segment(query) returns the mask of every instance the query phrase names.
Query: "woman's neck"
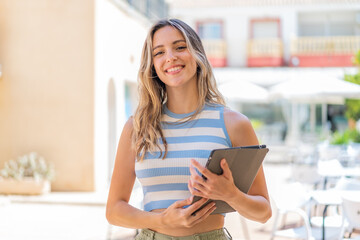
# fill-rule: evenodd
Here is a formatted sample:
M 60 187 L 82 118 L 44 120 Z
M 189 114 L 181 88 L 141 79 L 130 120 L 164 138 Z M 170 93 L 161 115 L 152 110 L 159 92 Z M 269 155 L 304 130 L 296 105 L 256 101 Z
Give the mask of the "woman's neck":
M 198 93 L 196 89 L 197 88 L 186 91 L 167 91 L 167 108 L 172 112 L 178 114 L 183 114 L 190 113 L 196 110 L 196 109 L 198 105 Z

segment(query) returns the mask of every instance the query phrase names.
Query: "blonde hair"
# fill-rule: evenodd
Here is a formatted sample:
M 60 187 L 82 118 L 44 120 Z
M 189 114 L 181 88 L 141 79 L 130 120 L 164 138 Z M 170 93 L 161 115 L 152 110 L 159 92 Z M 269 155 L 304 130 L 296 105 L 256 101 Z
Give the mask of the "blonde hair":
M 167 100 L 165 84 L 160 80 L 156 73 L 153 62 L 153 55 L 152 43 L 153 37 L 156 31 L 166 26 L 171 26 L 175 28 L 182 34 L 185 39 L 188 50 L 195 60 L 197 65 L 197 78 L 198 96 L 199 96 L 197 108 L 195 112 L 187 121 L 195 118 L 204 106 L 206 102 L 211 103 L 217 103 L 225 106 L 225 102 L 216 85 L 211 66 L 206 56 L 203 46 L 199 37 L 193 29 L 185 23 L 177 19 L 170 19 L 168 20 L 161 20 L 154 24 L 149 31 L 143 47 L 140 68 L 138 74 L 139 90 L 139 103 L 134 116 L 134 124 L 133 141 L 137 159 L 143 160 L 146 152 L 152 152 L 158 147 L 164 160 L 167 154 L 167 143 L 161 128 L 161 117 L 163 113 L 163 105 Z M 165 152 L 163 153 L 158 141 L 161 137 L 164 146 Z

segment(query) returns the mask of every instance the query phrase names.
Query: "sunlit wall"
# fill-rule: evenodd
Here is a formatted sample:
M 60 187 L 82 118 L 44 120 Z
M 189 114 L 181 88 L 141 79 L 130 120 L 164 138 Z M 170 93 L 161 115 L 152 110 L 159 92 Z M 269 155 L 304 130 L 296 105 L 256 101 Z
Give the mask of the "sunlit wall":
M 15 1 L 9 0 L 0 0 L 0 62 L 3 74 L 0 80 L 0 169 L 6 161 L 34 150 L 55 166 L 56 178 L 51 187 L 56 191 L 89 191 L 106 188 L 116 148 L 116 143 L 125 120 L 125 81 L 136 82 L 137 67 L 148 21 L 140 17 L 125 2 L 119 3 L 106 0 L 80 0 L 74 1 L 52 0 Z

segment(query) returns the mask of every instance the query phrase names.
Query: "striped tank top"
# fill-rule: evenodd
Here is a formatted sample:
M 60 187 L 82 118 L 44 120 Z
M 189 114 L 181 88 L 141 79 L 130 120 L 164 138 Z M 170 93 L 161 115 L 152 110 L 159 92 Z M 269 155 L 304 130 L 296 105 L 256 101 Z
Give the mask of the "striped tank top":
M 164 105 L 164 112 L 162 119 L 161 126 L 168 145 L 168 152 L 165 159 L 161 158 L 159 149 L 152 153 L 147 152 L 142 162 L 136 160 L 135 167 L 136 175 L 143 189 L 144 197 L 143 203 L 145 211 L 150 211 L 154 209 L 166 208 L 178 200 L 183 200 L 191 196 L 191 194 L 188 189 L 188 181 L 190 178 L 190 160 L 194 159 L 204 166 L 206 163 L 210 153 L 214 149 L 231 147 L 231 142 L 225 126 L 224 117 L 224 106 L 217 104 L 209 104 L 208 102 L 194 120 L 182 123 L 178 123 L 177 121 L 193 114 L 176 114 L 172 112 Z M 164 150 L 161 139 L 160 142 L 160 147 Z

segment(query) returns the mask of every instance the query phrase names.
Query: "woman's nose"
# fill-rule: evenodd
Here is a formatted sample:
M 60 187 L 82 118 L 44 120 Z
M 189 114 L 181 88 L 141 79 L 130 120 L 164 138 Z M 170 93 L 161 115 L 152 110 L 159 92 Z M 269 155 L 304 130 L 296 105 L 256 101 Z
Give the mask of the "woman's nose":
M 170 51 L 168 51 L 166 60 L 169 62 L 173 61 L 177 59 L 176 54 L 175 56 L 174 52 Z

